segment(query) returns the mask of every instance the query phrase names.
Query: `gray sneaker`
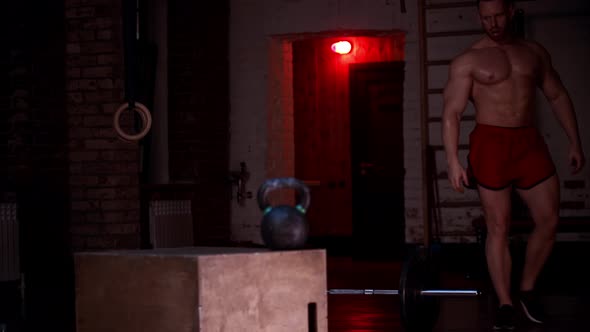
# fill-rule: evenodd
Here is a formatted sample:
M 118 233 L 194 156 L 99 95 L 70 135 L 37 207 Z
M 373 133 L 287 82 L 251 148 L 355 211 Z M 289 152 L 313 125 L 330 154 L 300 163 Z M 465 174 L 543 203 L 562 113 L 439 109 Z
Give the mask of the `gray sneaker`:
M 528 292 L 521 291 L 519 301 L 523 309 L 525 315 L 531 322 L 539 324 L 543 324 L 546 320 L 546 315 L 544 311 L 538 296 L 534 291 L 526 291 Z

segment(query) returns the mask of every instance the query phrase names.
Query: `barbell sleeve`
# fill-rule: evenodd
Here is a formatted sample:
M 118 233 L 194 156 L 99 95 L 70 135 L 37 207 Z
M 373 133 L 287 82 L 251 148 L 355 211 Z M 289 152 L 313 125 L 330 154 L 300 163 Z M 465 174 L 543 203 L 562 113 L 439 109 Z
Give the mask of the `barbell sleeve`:
M 329 289 L 327 294 L 338 295 L 399 295 L 399 291 L 397 290 L 390 290 L 368 289 Z
M 477 290 L 463 290 L 441 289 L 429 289 L 420 291 L 421 295 L 425 296 L 440 297 L 472 297 L 481 295 L 481 292 Z M 370 289 L 330 289 L 326 292 L 331 295 L 399 295 L 399 290 Z
M 434 289 L 430 290 L 423 290 L 421 291 L 421 295 L 425 296 L 452 297 L 468 297 L 477 296 L 481 295 L 481 292 L 477 290 L 437 290 Z

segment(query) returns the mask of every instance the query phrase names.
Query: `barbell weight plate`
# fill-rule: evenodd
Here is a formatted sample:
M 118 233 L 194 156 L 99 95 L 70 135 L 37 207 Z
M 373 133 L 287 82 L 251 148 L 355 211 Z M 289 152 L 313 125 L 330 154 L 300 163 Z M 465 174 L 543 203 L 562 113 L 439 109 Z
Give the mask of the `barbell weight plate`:
M 432 331 L 438 318 L 440 307 L 439 298 L 431 296 L 422 296 L 421 291 L 427 289 L 437 289 L 439 285 L 438 276 L 434 267 L 430 262 L 428 253 L 422 250 L 419 250 L 405 261 L 400 278 L 400 285 L 399 289 L 400 299 L 400 312 L 402 323 L 407 332 L 426 331 Z

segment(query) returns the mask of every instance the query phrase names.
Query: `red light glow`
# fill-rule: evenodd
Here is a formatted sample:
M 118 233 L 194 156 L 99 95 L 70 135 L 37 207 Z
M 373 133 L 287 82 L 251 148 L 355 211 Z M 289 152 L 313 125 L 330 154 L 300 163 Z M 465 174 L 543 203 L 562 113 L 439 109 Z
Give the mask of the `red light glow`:
M 351 43 L 347 41 L 340 41 L 333 44 L 332 44 L 331 48 L 333 52 L 337 53 L 342 55 L 347 54 L 351 51 L 352 47 Z

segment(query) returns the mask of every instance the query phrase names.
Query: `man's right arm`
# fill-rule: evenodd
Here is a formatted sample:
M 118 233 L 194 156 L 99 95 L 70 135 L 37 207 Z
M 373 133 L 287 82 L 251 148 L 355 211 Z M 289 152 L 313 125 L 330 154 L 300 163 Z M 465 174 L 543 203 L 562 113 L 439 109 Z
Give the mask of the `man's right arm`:
M 461 181 L 468 182 L 464 169 L 459 161 L 458 154 L 458 146 L 461 114 L 465 111 L 469 98 L 473 82 L 471 74 L 471 64 L 467 54 L 464 54 L 453 60 L 450 66 L 448 82 L 444 89 L 444 105 L 442 119 L 442 138 L 446 155 L 448 167 L 449 177 L 451 184 L 456 191 L 463 192 L 463 187 Z

